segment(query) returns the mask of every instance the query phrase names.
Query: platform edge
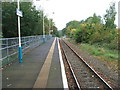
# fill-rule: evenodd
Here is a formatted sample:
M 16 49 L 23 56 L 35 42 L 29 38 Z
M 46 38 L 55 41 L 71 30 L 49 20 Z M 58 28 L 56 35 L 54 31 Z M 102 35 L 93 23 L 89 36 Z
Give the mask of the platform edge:
M 59 42 L 59 38 L 57 38 L 58 45 L 59 57 L 60 61 L 61 71 L 62 75 L 63 87 L 65 90 L 68 89 L 68 84 L 66 76 L 65 69 L 62 57 L 60 46 Z

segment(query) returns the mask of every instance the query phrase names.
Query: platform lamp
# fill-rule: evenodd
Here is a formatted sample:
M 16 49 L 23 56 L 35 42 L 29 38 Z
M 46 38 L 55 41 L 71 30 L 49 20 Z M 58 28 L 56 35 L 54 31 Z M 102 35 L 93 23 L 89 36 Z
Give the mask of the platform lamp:
M 44 21 L 44 12 L 42 10 L 43 18 L 43 42 L 45 42 L 45 32 Z
M 43 42 L 45 42 L 45 26 L 44 23 L 45 25 L 44 20 L 44 8 L 42 12 L 43 16 Z M 45 1 L 50 1 L 48 0 L 42 0 L 43 2 L 43 5 L 44 3 L 44 2 Z

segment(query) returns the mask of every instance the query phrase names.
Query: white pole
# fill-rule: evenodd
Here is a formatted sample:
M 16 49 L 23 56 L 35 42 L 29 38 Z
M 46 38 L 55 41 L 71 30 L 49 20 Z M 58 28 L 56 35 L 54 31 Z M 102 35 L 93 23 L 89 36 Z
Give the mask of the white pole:
M 44 11 L 43 13 L 43 37 L 44 39 L 45 32 L 44 29 L 45 31 L 44 22 Z
M 20 34 L 21 36 L 20 31 L 20 16 L 18 14 L 18 29 L 19 41 L 19 62 L 22 63 L 22 51 L 21 42 L 21 38 Z M 18 0 L 17 4 L 18 8 L 18 10 L 20 10 L 19 1 L 21 0 Z
M 21 38 L 20 33 L 20 16 L 18 14 L 18 29 L 19 41 L 19 47 L 21 47 L 21 39 L 20 36 Z M 18 1 L 18 11 L 20 9 L 19 4 L 19 0 Z
M 45 32 L 44 21 L 44 11 L 43 13 L 43 42 L 45 42 Z
M 50 34 L 50 18 L 49 20 L 49 36 Z

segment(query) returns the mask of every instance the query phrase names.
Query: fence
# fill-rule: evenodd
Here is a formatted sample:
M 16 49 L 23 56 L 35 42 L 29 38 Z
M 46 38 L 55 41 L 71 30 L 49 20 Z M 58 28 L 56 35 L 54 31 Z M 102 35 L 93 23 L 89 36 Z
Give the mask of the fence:
M 0 46 L 0 51 L 2 56 L 0 58 L 0 67 L 2 67 L 6 65 L 6 64 L 10 64 L 9 63 L 17 58 L 18 58 L 18 45 L 19 47 L 18 42 L 18 37 L 14 38 L 1 38 L 0 40 L 1 48 Z M 36 47 L 40 45 L 40 44 L 44 42 L 43 40 L 43 36 L 41 35 L 39 36 L 31 36 L 23 37 L 21 38 L 21 42 L 23 53 L 24 54 L 31 49 Z M 45 37 L 45 41 L 51 38 L 53 36 L 49 35 L 46 35 Z

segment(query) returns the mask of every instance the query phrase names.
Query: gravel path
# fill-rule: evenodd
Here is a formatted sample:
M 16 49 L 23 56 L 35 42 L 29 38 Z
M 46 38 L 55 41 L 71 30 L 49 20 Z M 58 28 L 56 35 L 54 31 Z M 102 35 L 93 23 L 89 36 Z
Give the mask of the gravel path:
M 111 85 L 112 85 L 113 89 L 114 88 L 118 87 L 118 73 L 115 71 L 111 69 L 110 68 L 109 64 L 108 63 L 104 61 L 89 55 L 88 53 L 81 51 L 83 50 L 77 50 L 79 49 L 72 44 L 65 40 L 67 44 L 71 46 L 82 58 L 84 58 L 85 61 L 95 70 L 96 70 L 96 72 L 102 76 L 107 82 L 108 83 Z

